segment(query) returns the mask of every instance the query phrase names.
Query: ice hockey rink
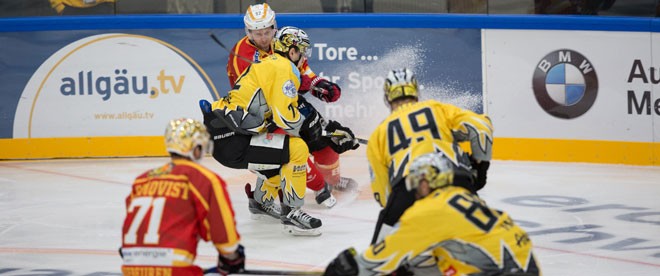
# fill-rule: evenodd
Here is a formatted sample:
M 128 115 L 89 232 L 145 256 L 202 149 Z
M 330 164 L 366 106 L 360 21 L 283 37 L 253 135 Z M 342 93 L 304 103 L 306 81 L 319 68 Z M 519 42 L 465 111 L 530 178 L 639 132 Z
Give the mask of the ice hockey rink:
M 660 167 L 567 163 L 532 162 L 493 160 L 487 185 L 479 194 L 493 207 L 508 211 L 518 223 L 530 233 L 544 275 L 592 275 L 596 276 L 615 275 L 660 276 Z M 121 229 L 124 213 L 124 199 L 129 192 L 132 179 L 141 172 L 167 162 L 168 158 L 112 158 L 108 159 L 74 159 L 0 162 L 0 275 L 119 275 L 121 262 L 117 250 L 121 242 Z M 236 218 L 246 251 L 248 269 L 319 271 L 343 249 L 353 245 L 360 250 L 366 248 L 372 234 L 379 207 L 371 196 L 364 146 L 356 151 L 341 156 L 342 175 L 356 179 L 360 184 L 361 192 L 353 199 L 340 196 L 338 205 L 331 210 L 315 205 L 311 191 L 304 209 L 323 220 L 322 235 L 318 237 L 293 237 L 280 232 L 280 224 L 275 221 L 255 221 L 250 218 L 243 185 L 255 179 L 248 171 L 226 169 L 209 157 L 201 162 L 217 172 L 227 181 L 236 214 Z M 203 267 L 214 266 L 216 254 L 208 244 L 201 244 L 196 262 Z

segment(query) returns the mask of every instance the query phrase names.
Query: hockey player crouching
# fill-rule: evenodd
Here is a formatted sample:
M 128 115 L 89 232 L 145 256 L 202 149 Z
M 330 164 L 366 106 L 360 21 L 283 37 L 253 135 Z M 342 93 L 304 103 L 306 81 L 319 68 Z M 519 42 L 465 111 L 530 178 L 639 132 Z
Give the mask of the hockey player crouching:
M 403 180 L 408 170 L 408 164 L 420 155 L 445 147 L 442 142 L 456 143 L 469 141 L 472 153 L 470 157 L 476 181 L 472 190 L 476 192 L 486 184 L 486 174 L 492 154 L 492 141 L 493 127 L 488 116 L 434 100 L 419 101 L 420 93 L 416 77 L 411 70 L 404 68 L 388 71 L 384 87 L 384 99 L 391 111 L 390 115 L 381 122 L 371 135 L 367 147 L 367 156 L 372 177 L 371 187 L 376 200 L 383 208 L 380 212 L 372 240 L 373 245 L 396 224 L 403 213 L 415 200 L 414 196 L 405 190 Z M 420 140 L 434 142 L 427 149 L 419 148 L 414 151 L 412 145 Z
M 261 62 L 274 53 L 273 41 L 277 30 L 276 14 L 268 3 L 249 5 L 243 18 L 246 35 L 233 46 L 227 62 L 227 70 L 229 85 L 233 88 L 240 75 L 252 64 Z M 356 191 L 357 183 L 354 179 L 341 176 L 339 154 L 321 139 L 313 142 L 307 141 L 310 153 L 314 158 L 308 158 L 307 163 L 308 169 L 307 188 L 314 191 L 316 203 L 331 208 L 338 202 L 331 191 Z M 298 91 L 300 95 L 310 94 L 324 102 L 335 102 L 341 97 L 341 90 L 338 85 L 316 75 L 305 59 L 299 67 L 300 71 L 301 83 Z M 264 205 L 260 198 L 262 194 L 259 189 L 254 189 L 255 196 L 248 183 L 245 188 L 249 198 L 249 210 L 254 216 L 259 217 L 264 215 L 278 218 L 280 211 L 278 205 Z M 299 97 L 299 104 L 314 108 L 303 97 Z M 256 186 L 262 187 L 263 178 L 257 177 Z M 281 33 L 286 33 L 288 28 L 298 31 L 298 28 L 284 26 Z M 285 133 L 280 130 L 275 133 Z M 325 127 L 326 123 L 321 123 Z
M 484 201 L 464 187 L 470 187 L 471 171 L 442 153 L 430 153 L 413 160 L 405 181 L 405 188 L 416 195 L 417 201 L 404 212 L 397 227 L 381 241 L 369 247 L 360 255 L 352 247 L 340 253 L 327 267 L 324 275 L 330 276 L 373 275 L 386 275 L 394 272 L 398 275 L 407 275 L 406 266 L 420 267 L 420 263 L 432 263 L 431 270 L 426 270 L 423 275 L 482 275 L 505 276 L 541 276 L 540 268 L 532 251 L 532 243 L 525 231 L 515 224 L 513 220 L 507 213 L 488 207 Z M 432 251 L 433 259 L 421 253 Z
M 320 235 L 321 220 L 310 216 L 302 210 L 306 189 L 307 159 L 309 155 L 307 144 L 320 139 L 330 139 L 323 137 L 323 130 L 318 113 L 304 113 L 299 110 L 297 92 L 300 85 L 300 73 L 298 68 L 304 61 L 311 45 L 304 31 L 294 28 L 278 30 L 274 44 L 275 53 L 259 63 L 252 64 L 238 79 L 234 87 L 227 96 L 211 104 L 204 100 L 200 101 L 205 123 L 209 129 L 214 143 L 213 157 L 224 166 L 237 169 L 247 169 L 257 173 L 266 179 L 261 187 L 255 189 L 264 193 L 259 197 L 264 203 L 274 204 L 280 190 L 282 194 L 282 203 L 280 217 L 285 232 L 297 235 Z M 328 140 L 339 150 L 348 150 L 356 148 L 358 144 L 350 130 L 339 125 L 332 129 L 325 128 L 330 132 L 342 133 L 345 138 Z M 284 130 L 286 134 L 272 133 L 277 128 Z

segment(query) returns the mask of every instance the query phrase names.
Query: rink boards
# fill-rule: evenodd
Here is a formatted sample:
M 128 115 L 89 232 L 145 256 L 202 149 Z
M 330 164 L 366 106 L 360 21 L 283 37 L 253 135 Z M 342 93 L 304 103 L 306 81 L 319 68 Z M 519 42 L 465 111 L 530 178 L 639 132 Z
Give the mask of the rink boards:
M 660 20 L 639 18 L 430 15 L 278 15 L 278 26 L 299 26 L 308 32 L 312 41 L 311 67 L 317 73 L 339 84 L 343 92 L 338 103 L 326 104 L 310 99 L 324 116 L 344 123 L 365 139 L 388 112 L 382 98 L 382 85 L 388 69 L 406 66 L 417 73 L 423 99 L 436 99 L 490 115 L 495 127 L 494 158 L 501 159 L 660 165 L 660 92 L 660 34 Z M 212 100 L 224 96 L 229 89 L 225 68 L 228 52 L 209 38 L 212 32 L 229 48 L 244 35 L 240 15 L 214 15 L 210 16 L 150 16 L 34 18 L 0 19 L 0 82 L 0 159 L 18 159 L 116 156 L 163 156 L 162 134 L 167 120 L 178 117 L 201 118 L 197 103 L 199 99 Z

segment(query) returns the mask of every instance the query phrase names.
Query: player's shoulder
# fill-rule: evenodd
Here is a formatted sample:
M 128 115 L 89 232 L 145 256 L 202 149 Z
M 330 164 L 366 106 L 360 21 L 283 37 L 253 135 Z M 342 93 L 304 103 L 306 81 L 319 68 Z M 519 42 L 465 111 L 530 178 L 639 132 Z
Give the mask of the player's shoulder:
M 153 169 L 146 171 L 137 176 L 134 180 L 134 184 L 139 183 L 145 181 L 145 179 L 147 179 L 153 170 Z
M 252 44 L 247 36 L 245 36 L 239 40 L 234 46 L 235 49 L 242 50 L 247 50 L 249 49 L 256 50 L 256 46 Z
M 200 177 L 211 179 L 219 178 L 214 172 L 200 164 L 189 160 L 183 159 L 179 159 L 172 162 L 175 164 L 175 169 L 176 173 L 181 174 L 185 174 L 191 177 Z
M 283 57 L 278 54 L 273 54 L 264 59 L 263 63 L 272 64 L 271 66 L 278 74 L 291 75 L 295 75 L 300 80 L 300 72 L 296 65 L 287 58 Z
M 425 222 L 439 218 L 446 217 L 442 215 L 445 211 L 445 210 L 442 202 L 439 202 L 439 198 L 434 197 L 430 195 L 425 198 L 416 200 L 412 206 L 407 209 L 401 217 L 401 221 L 409 223 Z
M 427 99 L 429 100 L 420 101 L 415 104 L 417 106 L 432 106 L 443 105 L 443 103 L 439 101 L 432 99 Z
M 460 187 L 454 186 L 442 188 L 434 191 L 424 198 L 417 201 L 416 204 L 419 203 L 421 210 L 426 210 L 430 212 L 443 212 L 445 207 L 449 201 L 453 200 L 455 197 L 464 198 L 470 198 L 471 194 L 465 189 Z
M 386 137 L 387 135 L 387 131 L 389 122 L 391 121 L 390 116 L 388 116 L 379 123 L 370 136 L 369 141 L 378 141 L 382 137 Z M 371 143 L 367 144 L 370 145 Z

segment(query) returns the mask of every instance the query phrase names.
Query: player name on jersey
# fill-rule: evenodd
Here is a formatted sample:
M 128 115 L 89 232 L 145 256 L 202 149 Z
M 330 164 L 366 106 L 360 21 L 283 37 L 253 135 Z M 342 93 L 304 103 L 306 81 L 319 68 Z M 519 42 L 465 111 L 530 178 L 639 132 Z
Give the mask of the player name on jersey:
M 184 200 L 188 200 L 189 187 L 190 187 L 188 183 L 184 181 L 162 180 L 153 180 L 148 182 L 137 184 L 134 189 L 132 195 L 133 197 L 148 196 L 152 197 L 155 196 L 162 196 L 174 198 L 180 198 Z

